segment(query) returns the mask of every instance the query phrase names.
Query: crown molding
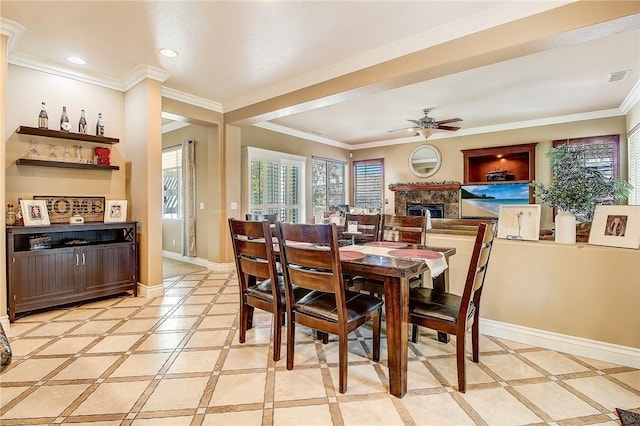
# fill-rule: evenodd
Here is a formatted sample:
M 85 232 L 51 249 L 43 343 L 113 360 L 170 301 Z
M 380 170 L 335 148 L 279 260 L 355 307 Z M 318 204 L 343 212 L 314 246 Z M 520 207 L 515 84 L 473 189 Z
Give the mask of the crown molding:
M 22 36 L 25 30 L 23 26 L 16 22 L 5 18 L 0 17 L 0 34 L 8 37 L 8 52 L 11 52 L 12 48 L 18 43 Z
M 300 138 L 353 151 L 362 149 L 373 148 L 412 143 L 428 140 L 450 139 L 454 137 L 467 136 L 488 133 L 566 123 L 619 116 L 627 114 L 620 108 L 576 114 L 567 115 L 534 120 L 523 121 L 490 126 L 486 126 L 460 130 L 455 132 L 434 133 L 427 139 L 420 136 L 389 139 L 353 145 L 338 141 L 295 130 L 290 128 L 266 122 L 255 124 L 254 126 Z
M 124 93 L 142 81 L 148 79 L 156 80 L 162 83 L 168 79 L 170 75 L 166 70 L 147 65 L 138 65 L 124 76 L 122 80 L 122 90 Z
M 193 95 L 173 89 L 166 87 L 162 87 L 162 96 L 171 99 L 186 103 L 203 108 L 217 112 L 222 113 L 224 112 L 222 104 L 211 100 Z
M 191 124 L 183 122 L 177 121 L 173 121 L 162 125 L 162 134 L 164 134 L 190 125 Z
M 626 115 L 634 105 L 640 102 L 640 80 L 638 80 L 629 93 L 622 103 L 620 107 L 621 112 Z

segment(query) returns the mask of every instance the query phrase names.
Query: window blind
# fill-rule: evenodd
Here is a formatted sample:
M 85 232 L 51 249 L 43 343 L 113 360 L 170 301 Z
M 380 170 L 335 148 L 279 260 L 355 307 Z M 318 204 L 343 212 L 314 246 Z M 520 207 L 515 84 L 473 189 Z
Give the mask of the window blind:
M 383 159 L 356 161 L 353 163 L 354 177 L 354 203 L 356 207 L 381 209 L 383 196 Z

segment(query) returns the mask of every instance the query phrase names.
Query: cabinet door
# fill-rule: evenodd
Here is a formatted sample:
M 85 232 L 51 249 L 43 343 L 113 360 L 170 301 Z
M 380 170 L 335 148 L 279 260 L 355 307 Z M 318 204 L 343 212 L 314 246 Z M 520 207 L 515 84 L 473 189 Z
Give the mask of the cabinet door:
M 131 284 L 136 282 L 135 271 L 135 258 L 134 245 L 131 243 L 114 243 L 75 249 L 80 256 L 80 266 L 78 270 L 82 284 L 82 292 L 97 294 L 112 294 L 118 291 L 122 291 L 126 287 L 131 287 Z
M 78 284 L 74 278 L 75 264 L 74 249 L 61 249 L 23 252 L 14 253 L 13 258 L 9 263 L 9 276 L 12 284 L 16 312 L 20 312 L 63 304 L 68 299 L 72 299 L 77 292 Z

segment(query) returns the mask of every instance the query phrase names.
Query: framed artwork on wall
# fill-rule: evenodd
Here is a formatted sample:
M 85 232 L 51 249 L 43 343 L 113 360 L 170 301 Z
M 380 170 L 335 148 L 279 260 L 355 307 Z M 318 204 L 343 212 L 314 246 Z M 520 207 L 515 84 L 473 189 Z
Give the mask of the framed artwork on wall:
M 25 226 L 49 226 L 50 222 L 46 204 L 44 200 L 28 200 L 20 199 L 20 206 Z
M 589 236 L 589 244 L 625 248 L 640 249 L 640 206 L 606 205 L 597 205 Z

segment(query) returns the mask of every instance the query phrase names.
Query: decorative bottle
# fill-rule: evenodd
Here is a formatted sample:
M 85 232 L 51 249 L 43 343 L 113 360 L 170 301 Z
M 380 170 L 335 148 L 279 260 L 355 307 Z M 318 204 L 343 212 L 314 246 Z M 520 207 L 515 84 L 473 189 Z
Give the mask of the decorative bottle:
M 64 105 L 63 108 L 62 114 L 60 120 L 60 130 L 63 131 L 67 131 L 67 132 L 71 130 L 71 126 L 67 115 L 66 108 Z
M 87 124 L 85 116 L 85 111 L 83 110 L 81 110 L 81 115 L 79 120 L 78 129 L 79 133 L 84 134 L 88 133 L 87 132 Z
M 41 109 L 41 110 L 38 117 L 38 128 L 44 129 L 48 129 L 48 115 L 46 111 L 46 107 L 45 102 L 42 102 Z
M 15 225 L 16 223 L 16 213 L 14 209 L 13 203 L 9 203 L 7 206 L 6 221 L 6 225 L 11 226 Z
M 98 117 L 96 125 L 96 136 L 104 136 L 104 124 L 102 116 L 102 113 L 98 113 Z

